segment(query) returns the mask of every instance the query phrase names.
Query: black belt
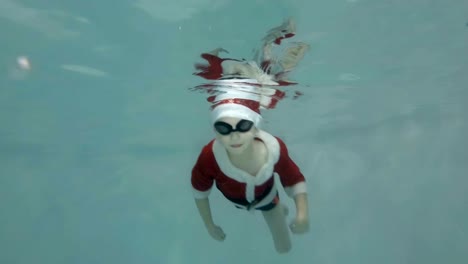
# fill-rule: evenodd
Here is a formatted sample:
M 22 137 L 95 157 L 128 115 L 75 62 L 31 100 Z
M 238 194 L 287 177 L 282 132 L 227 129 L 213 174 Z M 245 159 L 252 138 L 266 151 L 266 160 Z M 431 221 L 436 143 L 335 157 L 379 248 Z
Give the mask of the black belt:
M 270 181 L 271 182 L 264 192 L 253 200 L 253 201 L 249 203 L 245 198 L 240 199 L 236 198 L 232 198 L 225 195 L 226 198 L 232 202 L 239 205 L 245 206 L 247 209 L 248 210 L 256 205 L 261 201 L 270 193 L 273 188 L 273 180 L 274 182 L 273 176 L 272 178 L 267 181 Z

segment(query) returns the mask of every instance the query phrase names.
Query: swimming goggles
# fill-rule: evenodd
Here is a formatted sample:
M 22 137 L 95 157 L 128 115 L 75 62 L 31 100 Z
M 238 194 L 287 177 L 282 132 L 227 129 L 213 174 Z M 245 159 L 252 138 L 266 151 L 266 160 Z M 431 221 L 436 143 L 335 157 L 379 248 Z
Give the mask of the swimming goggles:
M 229 124 L 225 122 L 219 121 L 215 122 L 214 127 L 219 134 L 224 135 L 228 135 L 232 132 L 238 131 L 239 132 L 244 133 L 250 131 L 250 130 L 253 126 L 253 122 L 251 121 L 242 119 L 237 123 L 235 128 L 234 128 Z

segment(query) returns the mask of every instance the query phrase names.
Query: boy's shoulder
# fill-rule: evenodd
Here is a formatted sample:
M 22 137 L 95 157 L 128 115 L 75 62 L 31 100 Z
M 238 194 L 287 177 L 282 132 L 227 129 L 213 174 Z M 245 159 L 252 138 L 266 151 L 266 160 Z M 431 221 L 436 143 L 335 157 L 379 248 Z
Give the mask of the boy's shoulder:
M 272 135 L 278 142 L 280 145 L 284 145 L 285 144 L 282 138 L 278 136 L 274 135 Z
M 200 152 L 199 157 L 199 162 L 212 162 L 213 158 L 214 160 L 213 145 L 215 140 L 213 139 L 203 146 Z
M 208 143 L 204 145 L 202 149 L 202 153 L 207 152 L 213 152 L 213 146 L 215 139 L 213 139 L 208 142 Z
M 261 132 L 266 139 L 270 138 L 276 141 L 279 145 L 280 149 L 282 149 L 286 147 L 286 145 L 284 141 L 281 137 L 270 133 L 263 130 Z

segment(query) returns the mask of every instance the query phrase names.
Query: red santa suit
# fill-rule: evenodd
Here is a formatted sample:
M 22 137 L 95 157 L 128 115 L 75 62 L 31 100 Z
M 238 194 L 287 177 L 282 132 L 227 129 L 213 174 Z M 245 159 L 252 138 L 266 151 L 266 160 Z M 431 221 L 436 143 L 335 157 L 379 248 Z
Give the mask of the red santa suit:
M 271 135 L 264 131 L 260 130 L 256 139 L 263 141 L 267 148 L 268 152 L 268 159 L 257 174 L 253 176 L 246 172 L 235 167 L 230 161 L 225 148 L 215 139 L 204 146 L 192 171 L 191 181 L 194 197 L 198 199 L 208 198 L 214 183 L 224 196 L 238 207 L 250 209 L 251 208 L 259 208 L 264 206 L 270 204 L 277 195 L 277 191 L 274 174 L 278 174 L 281 183 L 289 197 L 293 197 L 300 193 L 306 193 L 306 186 L 305 179 L 299 168 L 289 156 L 287 148 L 284 142 L 279 138 Z

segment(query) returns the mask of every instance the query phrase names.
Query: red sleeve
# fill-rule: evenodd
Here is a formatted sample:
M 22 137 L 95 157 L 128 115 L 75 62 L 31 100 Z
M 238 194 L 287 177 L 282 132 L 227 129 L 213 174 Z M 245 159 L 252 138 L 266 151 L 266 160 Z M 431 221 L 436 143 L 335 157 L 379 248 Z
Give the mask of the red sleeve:
M 191 180 L 194 196 L 197 198 L 204 198 L 208 197 L 214 182 L 214 178 L 212 173 L 210 173 L 210 156 L 213 155 L 210 147 L 211 143 L 203 148 L 198 158 L 196 163 L 192 169 Z
M 280 139 L 276 137 L 278 141 L 280 148 L 280 156 L 278 161 L 275 165 L 275 171 L 279 176 L 280 180 L 286 191 L 288 195 L 293 196 L 299 193 L 306 192 L 305 178 L 299 168 L 296 164 L 289 156 L 287 147 L 284 142 Z

